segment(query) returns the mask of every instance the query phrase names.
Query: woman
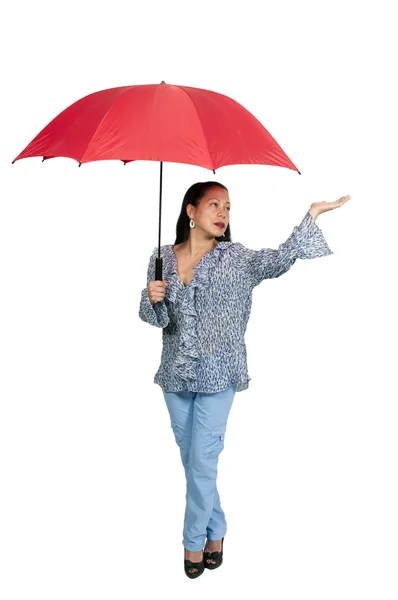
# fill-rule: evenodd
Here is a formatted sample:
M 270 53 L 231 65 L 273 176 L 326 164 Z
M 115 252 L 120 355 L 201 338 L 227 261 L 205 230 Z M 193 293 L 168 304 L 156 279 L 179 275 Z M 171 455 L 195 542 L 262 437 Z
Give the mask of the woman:
M 218 182 L 195 183 L 186 192 L 177 224 L 176 243 L 162 246 L 164 281 L 154 281 L 157 247 L 148 262 L 147 287 L 142 290 L 139 314 L 142 320 L 163 329 L 163 346 L 160 366 L 153 381 L 162 387 L 176 441 L 179 447 L 187 482 L 186 505 L 183 533 L 184 569 L 188 577 L 195 578 L 202 574 L 205 568 L 214 569 L 222 563 L 223 542 L 226 531 L 226 522 L 216 484 L 218 456 L 223 449 L 227 420 L 235 393 L 247 389 L 249 383 L 244 336 L 251 308 L 253 288 L 265 279 L 279 277 L 293 265 L 297 258 L 308 259 L 333 254 L 315 221 L 319 214 L 341 206 L 351 197 L 345 196 L 334 202 L 313 202 L 301 223 L 277 250 L 266 248 L 253 250 L 231 240 L 230 217 L 231 204 L 227 188 Z

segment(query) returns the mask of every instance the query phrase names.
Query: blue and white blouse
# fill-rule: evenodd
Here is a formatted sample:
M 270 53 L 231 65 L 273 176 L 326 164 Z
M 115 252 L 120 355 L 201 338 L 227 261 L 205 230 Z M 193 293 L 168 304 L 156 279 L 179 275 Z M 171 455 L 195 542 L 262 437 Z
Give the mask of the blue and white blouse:
M 310 259 L 333 254 L 309 210 L 300 225 L 295 227 L 289 238 L 276 249 L 264 248 L 257 250 L 250 249 L 238 242 L 219 242 L 215 247 L 202 257 L 193 270 L 194 276 L 186 287 L 177 273 L 177 260 L 171 243 L 160 247 L 163 260 L 163 277 L 167 282 L 165 299 L 152 305 L 146 287 L 142 290 L 139 315 L 142 320 L 163 330 L 163 345 L 160 366 L 154 377 L 154 383 L 158 384 L 167 392 L 187 391 L 213 393 L 226 389 L 233 384 L 237 384 L 236 392 L 247 389 L 251 378 L 248 373 L 246 348 L 244 337 L 252 305 L 252 290 L 265 279 L 278 277 L 288 271 L 297 259 Z M 155 278 L 155 260 L 159 247 L 155 247 L 148 266 L 147 284 Z

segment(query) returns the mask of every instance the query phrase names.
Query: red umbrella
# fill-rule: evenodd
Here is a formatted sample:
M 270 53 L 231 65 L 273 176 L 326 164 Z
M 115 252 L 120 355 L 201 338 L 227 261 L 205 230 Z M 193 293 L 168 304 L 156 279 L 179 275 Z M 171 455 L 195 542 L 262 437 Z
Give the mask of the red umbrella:
M 286 167 L 300 173 L 276 141 L 258 120 L 241 105 L 229 97 L 212 91 L 191 87 L 162 84 L 127 86 L 107 89 L 87 95 L 66 108 L 43 129 L 13 161 L 28 157 L 43 156 L 43 161 L 55 157 L 68 157 L 76 160 L 80 164 L 100 160 L 120 160 L 125 163 L 136 160 L 160 161 L 160 195 L 158 251 L 156 262 L 156 279 L 162 280 L 162 261 L 160 254 L 162 179 L 163 162 L 175 162 L 195 165 L 215 170 L 223 166 L 241 164 L 262 164 Z

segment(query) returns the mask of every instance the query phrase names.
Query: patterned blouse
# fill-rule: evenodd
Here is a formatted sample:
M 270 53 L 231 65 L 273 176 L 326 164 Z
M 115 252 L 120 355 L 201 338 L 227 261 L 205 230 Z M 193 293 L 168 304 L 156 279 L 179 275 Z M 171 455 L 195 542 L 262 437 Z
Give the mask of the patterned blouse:
M 193 270 L 194 276 L 186 287 L 177 273 L 177 261 L 171 244 L 160 246 L 163 259 L 163 277 L 167 282 L 165 299 L 152 305 L 146 287 L 142 290 L 139 315 L 142 320 L 163 330 L 163 345 L 160 366 L 154 377 L 154 383 L 158 384 L 167 392 L 187 391 L 213 393 L 223 390 L 236 383 L 238 392 L 247 389 L 251 378 L 248 373 L 246 348 L 244 337 L 252 305 L 252 290 L 265 279 L 278 277 L 287 272 L 297 259 L 310 259 L 333 254 L 311 214 L 308 210 L 300 225 L 295 227 L 286 242 L 279 245 L 278 249 L 263 248 L 259 250 L 250 249 L 238 242 L 220 242 L 202 257 Z M 147 284 L 155 278 L 155 260 L 159 247 L 155 247 L 148 266 Z

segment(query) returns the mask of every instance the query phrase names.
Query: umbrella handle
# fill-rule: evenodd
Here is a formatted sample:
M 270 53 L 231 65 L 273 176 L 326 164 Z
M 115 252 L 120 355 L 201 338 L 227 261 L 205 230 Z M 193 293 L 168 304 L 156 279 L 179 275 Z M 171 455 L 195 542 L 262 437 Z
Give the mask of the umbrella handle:
M 162 280 L 162 270 L 163 258 L 161 257 L 156 257 L 155 268 L 155 280 Z

